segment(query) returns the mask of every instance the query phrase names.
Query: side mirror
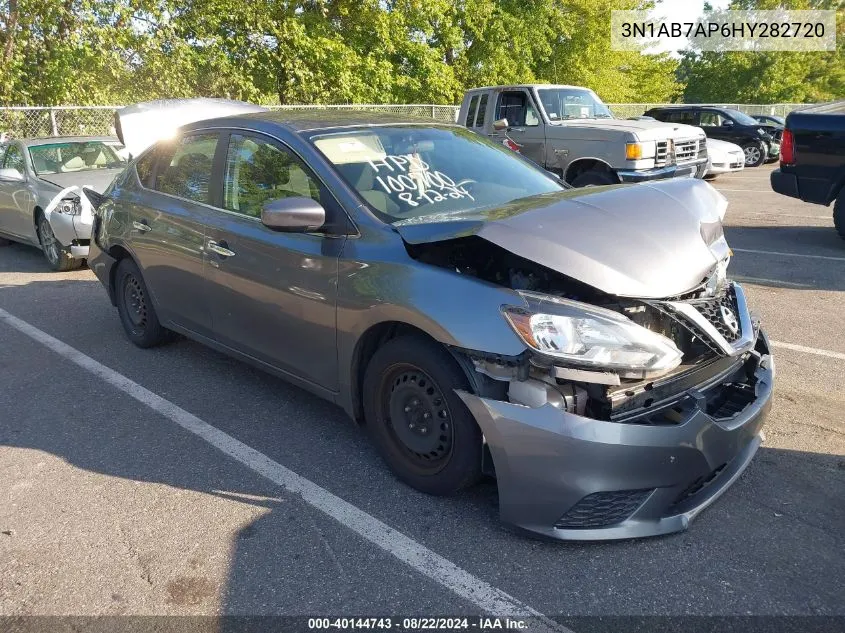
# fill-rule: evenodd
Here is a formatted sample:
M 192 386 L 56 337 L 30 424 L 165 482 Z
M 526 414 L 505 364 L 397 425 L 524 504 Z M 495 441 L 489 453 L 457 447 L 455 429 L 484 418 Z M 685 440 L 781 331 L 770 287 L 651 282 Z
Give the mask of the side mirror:
M 0 180 L 10 181 L 17 182 L 23 182 L 25 179 L 21 172 L 14 168 L 4 168 L 0 170 Z
M 503 118 L 493 122 L 492 126 L 495 131 L 502 131 L 508 129 L 509 125 L 507 118 Z
M 722 121 L 721 125 L 724 127 L 730 127 L 733 125 L 733 121 L 729 119 L 726 119 Z
M 269 201 L 262 207 L 261 220 L 262 224 L 274 230 L 289 232 L 309 232 L 317 230 L 325 224 L 326 216 L 324 208 L 317 202 L 307 197 L 288 197 Z

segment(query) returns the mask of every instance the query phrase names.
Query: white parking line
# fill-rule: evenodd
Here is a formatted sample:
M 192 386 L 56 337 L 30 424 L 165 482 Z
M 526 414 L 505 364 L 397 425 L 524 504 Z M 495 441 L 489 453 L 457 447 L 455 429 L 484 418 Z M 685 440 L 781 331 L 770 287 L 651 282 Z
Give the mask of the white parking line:
M 777 193 L 770 189 L 759 190 L 745 189 L 735 189 L 723 188 L 719 187 L 717 191 L 738 192 L 761 193 Z
M 556 623 L 529 606 L 468 572 L 379 520 L 190 413 L 63 342 L 0 308 L 0 320 L 99 378 L 204 440 L 222 452 L 291 493 L 299 496 L 306 502 L 422 574 L 489 614 L 527 618 L 532 618 L 532 629 L 572 633 L 569 629 Z
M 816 355 L 841 360 L 845 360 L 845 353 L 822 349 L 787 343 L 776 341 L 770 341 L 770 343 L 773 347 L 786 349 L 794 351 Z
M 729 215 L 748 215 L 772 218 L 779 217 L 783 217 L 807 219 L 819 219 L 832 220 L 832 215 L 807 215 L 772 212 L 765 213 L 739 210 L 734 208 L 730 211 Z
M 750 249 L 732 248 L 732 252 L 737 252 L 758 254 L 779 256 L 816 259 L 835 261 L 845 261 L 845 257 L 828 256 L 807 254 L 792 253 L 786 252 L 758 250 Z

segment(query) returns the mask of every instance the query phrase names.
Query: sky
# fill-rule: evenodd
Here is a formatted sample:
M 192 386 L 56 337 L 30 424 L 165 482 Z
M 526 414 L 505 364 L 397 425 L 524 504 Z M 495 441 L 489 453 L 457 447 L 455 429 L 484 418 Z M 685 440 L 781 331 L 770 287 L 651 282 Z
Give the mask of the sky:
M 663 17 L 668 21 L 687 22 L 702 15 L 705 0 L 662 0 L 651 15 Z M 657 45 L 649 50 L 650 53 L 669 52 L 674 54 L 686 47 L 686 38 L 678 40 L 662 40 Z M 710 4 L 717 10 L 727 8 L 731 0 L 710 0 Z

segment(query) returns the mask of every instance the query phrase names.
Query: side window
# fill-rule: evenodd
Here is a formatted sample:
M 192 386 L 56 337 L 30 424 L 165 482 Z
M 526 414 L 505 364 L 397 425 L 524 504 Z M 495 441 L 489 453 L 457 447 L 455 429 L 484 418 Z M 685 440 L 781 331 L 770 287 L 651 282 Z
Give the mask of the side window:
M 137 173 L 138 178 L 142 185 L 146 187 L 150 187 L 155 164 L 161 153 L 159 148 L 157 147 L 152 149 L 136 162 L 135 168 Z
M 252 217 L 260 217 L 263 205 L 268 201 L 288 197 L 309 197 L 319 202 L 321 197 L 319 183 L 294 155 L 276 145 L 247 136 L 232 134 L 230 140 L 227 152 L 224 182 L 224 208 Z
M 9 169 L 17 169 L 21 174 L 25 173 L 24 159 L 19 147 L 13 144 L 9 145 L 3 163 L 3 167 Z
M 212 166 L 219 134 L 214 133 L 199 133 L 185 136 L 175 142 L 171 159 L 167 161 L 167 156 L 161 156 L 162 160 L 159 164 L 155 179 L 154 189 L 172 195 L 210 205 L 210 184 L 212 172 Z
M 702 111 L 700 115 L 700 125 L 708 127 L 717 127 L 721 125 L 721 116 L 717 112 L 709 111 Z
M 472 127 L 475 119 L 477 108 L 479 96 L 475 94 L 471 99 L 468 109 L 465 121 L 465 127 Z
M 531 103 L 530 99 L 526 93 L 522 91 L 509 91 L 500 94 L 495 118 L 498 119 L 506 118 L 510 126 L 535 126 L 539 125 L 539 119 L 535 110 Z
M 488 95 L 486 93 L 481 96 L 479 104 L 475 127 L 483 127 L 485 120 L 485 115 L 487 107 L 488 101 Z

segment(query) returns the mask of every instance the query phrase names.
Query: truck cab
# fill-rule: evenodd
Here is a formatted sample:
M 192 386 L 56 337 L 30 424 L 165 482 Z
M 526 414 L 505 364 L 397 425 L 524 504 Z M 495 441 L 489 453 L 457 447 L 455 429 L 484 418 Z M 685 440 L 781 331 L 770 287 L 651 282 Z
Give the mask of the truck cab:
M 477 88 L 465 93 L 458 117 L 459 123 L 481 134 L 500 141 L 575 186 L 600 185 L 680 177 L 703 177 L 707 166 L 707 152 L 704 132 L 697 127 L 646 120 L 619 120 L 593 91 L 582 87 L 562 85 L 526 84 Z

